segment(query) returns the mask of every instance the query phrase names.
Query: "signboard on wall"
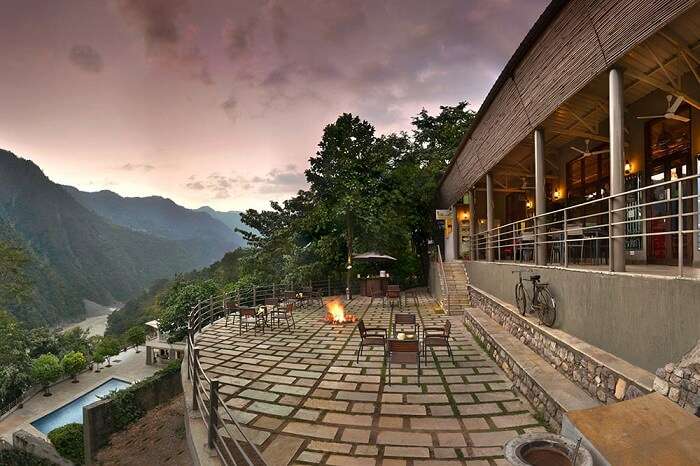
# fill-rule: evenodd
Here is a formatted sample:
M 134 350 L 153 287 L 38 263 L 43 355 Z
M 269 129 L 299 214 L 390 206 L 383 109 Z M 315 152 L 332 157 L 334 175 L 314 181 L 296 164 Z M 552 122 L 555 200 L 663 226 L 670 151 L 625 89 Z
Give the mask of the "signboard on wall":
M 436 219 L 436 220 L 441 221 L 445 221 L 451 218 L 451 210 L 449 209 L 436 209 L 435 213 Z
M 626 219 L 629 223 L 625 223 L 625 251 L 638 251 L 642 249 L 642 236 L 629 236 L 632 235 L 640 235 L 642 232 L 642 208 L 638 206 L 642 203 L 641 192 L 636 192 L 625 196 L 626 211 Z M 625 191 L 635 190 L 641 188 L 641 178 L 639 174 L 633 174 L 625 176 Z

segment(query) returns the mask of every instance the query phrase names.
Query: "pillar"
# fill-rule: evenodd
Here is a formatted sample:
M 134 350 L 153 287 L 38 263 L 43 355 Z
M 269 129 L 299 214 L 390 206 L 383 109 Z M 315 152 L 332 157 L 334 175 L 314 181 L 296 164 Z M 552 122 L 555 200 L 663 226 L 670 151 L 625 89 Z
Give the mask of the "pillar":
M 493 239 L 491 231 L 493 229 L 494 221 L 494 206 L 493 183 L 492 175 L 490 172 L 486 174 L 486 187 L 487 209 L 487 231 L 489 232 L 487 235 L 487 244 L 486 257 L 487 261 L 493 261 L 493 252 L 492 248 L 493 244 Z
M 623 71 L 617 68 L 609 70 L 609 127 L 610 149 L 610 195 L 624 193 L 624 165 L 625 161 L 624 148 L 624 105 L 623 82 Z M 620 224 L 610 229 L 613 236 L 621 236 L 610 241 L 609 262 L 610 271 L 625 272 L 625 257 L 624 244 L 625 224 Z M 619 209 L 624 207 L 624 196 L 613 199 L 612 209 Z M 613 222 L 623 222 L 625 217 L 624 212 L 617 212 L 612 217 Z
M 151 347 L 147 346 L 146 347 L 146 365 L 152 365 L 153 363 L 153 350 Z
M 469 211 L 470 219 L 469 223 L 470 247 L 470 260 L 476 260 L 478 259 L 477 255 L 475 239 L 476 228 L 475 228 L 478 218 L 476 212 L 476 206 L 475 202 L 476 196 L 476 190 L 472 187 L 470 191 L 470 204 Z
M 534 149 L 535 171 L 535 214 L 539 216 L 546 213 L 545 171 L 544 144 L 544 131 L 540 128 L 534 131 Z M 546 236 L 544 233 L 544 228 L 537 228 L 536 232 L 536 236 L 538 243 L 535 260 L 537 265 L 546 265 Z M 545 218 L 537 218 L 537 224 L 547 223 Z

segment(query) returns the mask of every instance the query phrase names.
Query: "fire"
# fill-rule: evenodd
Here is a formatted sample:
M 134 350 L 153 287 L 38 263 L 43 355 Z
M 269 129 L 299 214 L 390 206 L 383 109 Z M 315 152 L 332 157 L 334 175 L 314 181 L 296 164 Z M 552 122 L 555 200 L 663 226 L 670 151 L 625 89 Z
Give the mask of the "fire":
M 327 309 L 325 320 L 331 323 L 337 323 L 354 322 L 358 319 L 355 315 L 349 314 L 345 314 L 345 310 L 343 304 L 338 300 L 329 301 L 326 305 Z

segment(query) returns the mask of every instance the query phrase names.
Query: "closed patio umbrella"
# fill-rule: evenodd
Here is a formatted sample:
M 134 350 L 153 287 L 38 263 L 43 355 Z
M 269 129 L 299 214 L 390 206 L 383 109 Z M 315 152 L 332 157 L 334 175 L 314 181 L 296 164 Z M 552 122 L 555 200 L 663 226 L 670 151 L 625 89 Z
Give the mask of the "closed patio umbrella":
M 354 260 L 363 261 L 375 262 L 388 261 L 396 261 L 397 259 L 391 256 L 387 255 L 378 252 L 372 251 L 354 255 L 353 258 Z

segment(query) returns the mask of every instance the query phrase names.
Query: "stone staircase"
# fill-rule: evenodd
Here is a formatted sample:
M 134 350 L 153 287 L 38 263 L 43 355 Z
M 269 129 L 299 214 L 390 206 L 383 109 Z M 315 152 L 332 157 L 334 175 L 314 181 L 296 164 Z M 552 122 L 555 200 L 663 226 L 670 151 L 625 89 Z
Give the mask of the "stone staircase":
M 445 291 L 445 283 L 442 284 L 442 294 L 444 298 L 449 293 L 449 306 L 448 313 L 452 315 L 462 315 L 466 308 L 471 307 L 471 303 L 468 290 L 468 286 L 469 280 L 465 268 L 464 261 L 448 261 L 443 263 L 447 288 Z M 447 300 L 443 299 L 444 306 L 447 308 Z

